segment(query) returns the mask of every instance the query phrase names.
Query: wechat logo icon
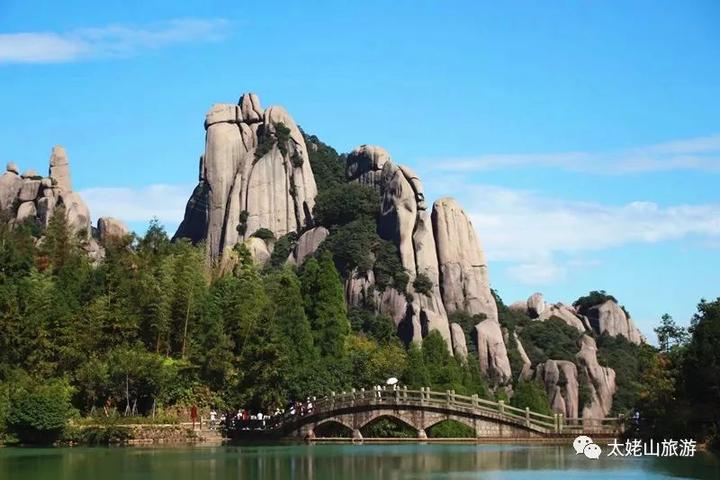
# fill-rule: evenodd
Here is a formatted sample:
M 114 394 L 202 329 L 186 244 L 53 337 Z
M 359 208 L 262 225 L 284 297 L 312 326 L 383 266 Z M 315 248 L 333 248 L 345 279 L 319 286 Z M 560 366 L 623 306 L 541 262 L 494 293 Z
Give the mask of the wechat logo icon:
M 602 451 L 599 445 L 595 444 L 591 438 L 587 436 L 582 435 L 575 438 L 573 443 L 573 447 L 577 454 L 584 454 L 588 458 L 597 460 L 600 456 Z

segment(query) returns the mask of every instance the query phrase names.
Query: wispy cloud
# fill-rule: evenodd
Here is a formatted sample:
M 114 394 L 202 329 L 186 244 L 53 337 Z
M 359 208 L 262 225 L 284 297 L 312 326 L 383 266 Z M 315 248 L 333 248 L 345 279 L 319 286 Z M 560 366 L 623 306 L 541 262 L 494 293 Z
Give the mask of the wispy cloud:
M 720 133 L 711 136 L 686 139 L 636 148 L 602 152 L 585 152 L 581 151 L 549 153 L 495 154 L 427 160 L 425 162 L 430 169 L 449 172 L 472 172 L 525 167 L 542 168 L 549 168 L 588 173 L 607 174 L 641 173 L 663 171 L 690 170 L 716 172 L 720 172 Z
M 145 50 L 156 49 L 179 43 L 195 41 L 211 41 L 224 38 L 228 32 L 229 23 L 222 19 L 175 19 L 146 26 L 113 25 L 75 30 L 67 32 L 34 32 L 0 33 L 0 63 L 56 63 L 77 61 L 103 57 L 128 56 L 137 54 Z
M 567 201 L 533 191 L 521 190 L 478 184 L 469 184 L 459 179 L 453 183 L 456 192 L 460 192 L 459 199 L 470 216 L 489 261 L 506 263 L 506 273 L 516 281 L 531 285 L 547 285 L 565 280 L 573 270 L 596 267 L 598 262 L 592 258 L 593 253 L 632 244 L 649 244 L 682 239 L 697 239 L 698 248 L 707 248 L 720 241 L 720 204 L 685 205 L 681 204 L 663 207 L 653 202 L 633 202 L 617 205 L 610 205 L 597 202 Z M 431 180 L 427 185 L 436 190 Z
M 81 191 L 80 195 L 86 202 L 94 219 L 104 216 L 116 217 L 128 223 L 139 222 L 146 222 L 156 216 L 162 223 L 176 225 L 182 220 L 186 203 L 194 187 L 193 185 L 176 185 L 156 184 L 140 188 L 114 187 L 106 187 L 92 188 Z

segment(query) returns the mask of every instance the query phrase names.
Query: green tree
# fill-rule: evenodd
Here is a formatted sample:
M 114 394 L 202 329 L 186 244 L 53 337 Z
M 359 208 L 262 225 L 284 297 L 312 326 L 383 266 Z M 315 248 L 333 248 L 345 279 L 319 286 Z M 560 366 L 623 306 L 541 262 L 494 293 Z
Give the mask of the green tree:
M 287 359 L 286 383 L 283 388 L 292 399 L 303 399 L 305 394 L 315 393 L 317 385 L 312 382 L 317 375 L 316 365 L 319 358 L 318 351 L 315 346 L 310 324 L 306 316 L 299 282 L 296 275 L 290 267 L 286 267 L 280 271 L 269 276 L 266 280 L 266 287 L 270 301 L 269 306 L 271 315 L 278 328 L 280 340 Z
M 691 338 L 686 348 L 682 370 L 682 380 L 684 395 L 693 404 L 698 437 L 712 434 L 720 437 L 720 297 L 710 303 L 704 299 L 698 304 L 697 313 L 693 316 L 691 330 Z
M 361 218 L 368 218 L 374 220 L 379 211 L 380 200 L 377 192 L 372 188 L 356 182 L 338 184 L 320 192 L 316 198 L 314 210 L 314 217 L 319 224 L 328 227 L 345 225 Z
M 40 382 L 34 382 L 20 386 L 10 393 L 10 405 L 6 421 L 10 432 L 14 433 L 22 443 L 33 444 L 50 444 L 57 440 L 63 432 L 74 413 L 71 403 L 72 388 L 65 382 L 57 380 L 45 381 Z
M 661 316 L 661 325 L 653 329 L 658 337 L 658 341 L 661 351 L 667 352 L 674 347 L 681 346 L 687 342 L 688 338 L 687 330 L 684 328 L 677 325 L 672 317 L 667 313 Z
M 532 411 L 547 415 L 553 415 L 546 392 L 537 382 L 530 380 L 521 380 L 515 385 L 513 395 L 510 402 L 510 406 L 523 409 L 528 408 Z
M 316 347 L 318 348 L 322 356 L 338 357 L 342 355 L 345 339 L 349 332 L 350 328 L 341 280 L 336 269 L 331 256 L 327 253 L 319 254 L 319 259 L 311 259 L 305 262 L 301 275 L 302 289 L 306 313 L 311 325 Z

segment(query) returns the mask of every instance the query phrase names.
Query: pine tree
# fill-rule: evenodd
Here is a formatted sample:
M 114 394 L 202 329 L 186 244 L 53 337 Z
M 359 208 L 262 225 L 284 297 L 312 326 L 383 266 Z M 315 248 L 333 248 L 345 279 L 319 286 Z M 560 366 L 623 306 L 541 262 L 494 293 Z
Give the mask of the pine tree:
M 269 276 L 266 282 L 266 288 L 270 302 L 270 314 L 273 318 L 278 330 L 284 350 L 287 354 L 288 360 L 287 385 L 286 389 L 290 394 L 292 398 L 299 399 L 304 394 L 313 393 L 314 387 L 313 379 L 317 373 L 315 370 L 319 356 L 313 342 L 313 335 L 303 307 L 303 301 L 300 288 L 300 284 L 296 275 L 288 266 L 280 271 Z
M 340 357 L 343 352 L 344 344 L 350 328 L 341 280 L 329 252 L 324 252 L 319 259 L 310 259 L 305 263 L 301 277 L 302 287 L 306 312 L 311 324 L 316 345 L 323 356 Z

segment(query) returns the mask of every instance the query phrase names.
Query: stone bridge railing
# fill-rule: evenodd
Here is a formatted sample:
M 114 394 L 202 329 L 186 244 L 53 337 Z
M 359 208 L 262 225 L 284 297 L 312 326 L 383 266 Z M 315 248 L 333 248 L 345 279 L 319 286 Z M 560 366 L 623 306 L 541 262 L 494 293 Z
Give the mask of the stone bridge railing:
M 314 402 L 312 411 L 301 416 L 286 414 L 273 418 L 267 425 L 268 430 L 302 435 L 310 432 L 313 427 L 328 421 L 334 421 L 345 425 L 354 431 L 382 416 L 393 416 L 415 427 L 419 432 L 438 419 L 455 419 L 465 423 L 477 425 L 478 418 L 487 423 L 503 424 L 516 431 L 523 431 L 534 436 L 576 435 L 581 433 L 611 435 L 621 432 L 624 424 L 623 417 L 595 419 L 569 419 L 560 414 L 548 415 L 507 405 L 502 401 L 492 401 L 481 398 L 476 395 L 466 396 L 457 394 L 453 391 L 439 392 L 433 391 L 428 387 L 413 391 L 404 387 L 391 389 L 354 390 L 337 394 L 333 393 L 327 397 Z M 417 420 L 418 412 L 422 413 L 423 421 Z M 430 418 L 425 420 L 426 413 Z M 362 418 L 358 419 L 359 411 Z

